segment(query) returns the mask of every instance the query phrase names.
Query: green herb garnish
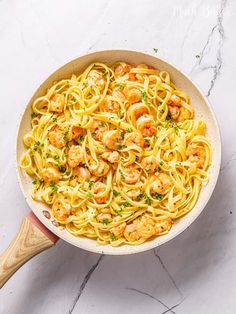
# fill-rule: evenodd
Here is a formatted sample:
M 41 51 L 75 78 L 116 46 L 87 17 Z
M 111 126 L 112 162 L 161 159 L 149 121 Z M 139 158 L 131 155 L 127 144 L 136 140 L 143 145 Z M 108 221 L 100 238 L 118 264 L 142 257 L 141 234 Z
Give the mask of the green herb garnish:
M 89 192 L 87 194 L 87 198 L 93 198 L 94 197 L 93 193 Z
M 93 180 L 89 180 L 88 184 L 89 182 L 89 189 L 91 189 L 92 185 L 93 187 L 94 181 Z
M 152 198 L 162 201 L 160 200 L 163 200 L 164 196 L 163 195 L 158 193 L 154 193 L 153 195 L 152 193 Z
M 153 50 L 156 54 L 158 52 L 158 48 L 153 48 Z
M 102 223 L 105 225 L 107 225 L 111 222 L 107 219 L 103 219 Z
M 117 239 L 113 233 L 111 235 L 111 240 L 113 241 L 117 240 Z
M 125 177 L 121 169 L 119 169 L 119 173 L 120 173 L 122 179 L 125 179 Z
M 58 187 L 53 181 L 52 183 L 51 181 L 50 186 L 53 192 L 57 192 L 58 191 Z
M 128 128 L 126 129 L 128 133 L 134 132 L 133 131 L 133 129 L 132 128 Z
M 113 190 L 113 194 L 116 198 L 119 194 L 117 191 Z

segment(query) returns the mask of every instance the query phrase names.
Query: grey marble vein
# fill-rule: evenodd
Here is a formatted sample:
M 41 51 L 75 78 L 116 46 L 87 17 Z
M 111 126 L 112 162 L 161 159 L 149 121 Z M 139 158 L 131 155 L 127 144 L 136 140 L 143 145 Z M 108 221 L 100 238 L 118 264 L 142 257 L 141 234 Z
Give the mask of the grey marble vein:
M 168 270 L 161 258 L 159 254 L 158 255 L 158 250 L 154 249 L 153 250 L 154 254 L 160 263 L 163 269 L 167 274 L 170 280 L 180 295 L 181 297 L 181 299 L 183 299 L 183 295 L 181 290 L 180 290 L 173 277 Z
M 131 288 L 125 288 L 128 290 L 136 292 L 149 297 L 155 300 L 167 309 L 166 310 L 164 313 L 166 313 L 170 312 L 174 314 L 176 313 L 172 310 L 173 307 L 171 308 L 169 307 L 163 302 L 159 299 L 148 293 L 140 290 L 139 289 Z M 173 306 L 176 307 L 179 305 L 177 305 Z
M 96 269 L 103 258 L 103 254 L 102 256 L 101 254 L 97 261 L 89 270 L 87 274 L 86 274 L 82 283 L 80 286 L 78 293 L 73 301 L 73 302 L 70 308 L 66 313 L 67 314 L 71 314 L 73 311 L 83 292 L 86 286 L 86 285 L 91 277 L 93 273 Z

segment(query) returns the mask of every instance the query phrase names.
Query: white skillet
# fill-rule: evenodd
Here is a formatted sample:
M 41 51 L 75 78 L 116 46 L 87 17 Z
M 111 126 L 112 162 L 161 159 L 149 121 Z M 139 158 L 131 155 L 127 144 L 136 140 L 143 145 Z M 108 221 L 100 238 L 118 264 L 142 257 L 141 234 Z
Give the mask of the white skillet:
M 31 107 L 34 99 L 44 94 L 47 88 L 51 86 L 53 82 L 65 78 L 69 78 L 72 73 L 80 73 L 90 64 L 97 61 L 104 62 L 111 64 L 117 61 L 124 61 L 131 64 L 145 63 L 161 70 L 169 71 L 172 80 L 177 86 L 188 94 L 195 111 L 195 117 L 204 119 L 207 126 L 207 131 L 206 135 L 210 142 L 213 150 L 212 161 L 209 171 L 210 179 L 206 187 L 203 188 L 197 203 L 191 212 L 174 223 L 173 227 L 168 234 L 146 242 L 138 246 L 130 246 L 126 245 L 118 247 L 113 247 L 109 245 L 103 246 L 97 244 L 96 241 L 86 238 L 75 237 L 65 230 L 61 230 L 52 223 L 51 219 L 46 218 L 42 211 L 48 210 L 47 206 L 32 200 L 29 193 L 32 183 L 32 178 L 26 174 L 17 167 L 17 173 L 20 186 L 27 202 L 32 211 L 28 216 L 24 218 L 20 228 L 15 238 L 11 243 L 7 250 L 0 256 L 0 288 L 6 282 L 17 269 L 33 256 L 55 244 L 59 237 L 60 238 L 77 247 L 93 252 L 114 255 L 121 255 L 132 254 L 145 251 L 159 246 L 169 241 L 189 227 L 202 211 L 206 205 L 215 187 L 220 168 L 221 158 L 221 143 L 219 129 L 215 116 L 211 107 L 206 98 L 195 84 L 184 74 L 174 66 L 156 57 L 139 52 L 126 50 L 108 50 L 106 51 L 94 52 L 78 58 L 64 65 L 45 80 L 35 93 L 26 107 L 22 116 L 18 131 L 16 153 L 18 165 L 20 157 L 25 150 L 22 139 L 25 133 L 29 131 L 31 127 Z

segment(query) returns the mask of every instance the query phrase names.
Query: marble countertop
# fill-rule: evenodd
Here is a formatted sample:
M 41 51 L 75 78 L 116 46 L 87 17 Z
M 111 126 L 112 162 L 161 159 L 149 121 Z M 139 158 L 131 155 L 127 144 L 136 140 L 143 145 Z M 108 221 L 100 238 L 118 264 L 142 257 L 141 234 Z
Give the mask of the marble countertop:
M 0 291 L 0 313 L 9 314 L 55 313 L 60 314 L 90 313 L 117 314 L 133 313 L 222 314 L 236 314 L 235 284 L 236 280 L 236 139 L 236 108 L 234 96 L 236 71 L 235 54 L 236 4 L 234 0 L 211 0 L 207 1 L 167 0 L 119 0 L 50 0 L 0 0 L 0 92 L 0 135 L 0 251 L 4 250 L 14 235 L 23 217 L 29 210 L 19 188 L 15 173 L 14 154 L 17 125 L 21 111 L 34 91 L 47 76 L 63 64 L 80 55 L 92 51 L 116 48 L 135 49 L 154 54 L 153 47 L 158 49 L 157 55 L 171 62 L 188 74 L 200 86 L 211 102 L 218 119 L 221 130 L 223 146 L 223 155 L 222 166 L 218 183 L 211 199 L 202 214 L 192 226 L 177 238 L 158 249 L 132 256 L 102 256 L 84 251 L 61 241 L 53 248 L 39 255 L 23 266 Z

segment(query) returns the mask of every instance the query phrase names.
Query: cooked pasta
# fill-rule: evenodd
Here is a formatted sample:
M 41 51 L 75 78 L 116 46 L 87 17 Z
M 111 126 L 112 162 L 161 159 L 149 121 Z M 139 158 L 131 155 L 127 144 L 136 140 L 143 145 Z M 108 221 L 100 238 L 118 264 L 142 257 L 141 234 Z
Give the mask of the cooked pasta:
M 70 79 L 64 79 L 54 83 L 46 92 L 44 96 L 37 98 L 32 105 L 32 130 L 24 136 L 24 143 L 27 149 L 20 161 L 20 167 L 34 178 L 31 194 L 33 199 L 48 205 L 55 220 L 75 236 L 86 237 L 96 239 L 99 244 L 109 244 L 116 246 L 124 244 L 137 245 L 149 239 L 168 233 L 174 221 L 192 210 L 197 201 L 202 187 L 208 180 L 208 168 L 211 162 L 211 148 L 205 136 L 205 121 L 194 119 L 194 111 L 186 94 L 172 83 L 169 73 L 155 69 L 145 64 L 131 65 L 124 62 L 117 62 L 111 66 L 98 62 L 91 64 L 81 75 L 73 74 Z

